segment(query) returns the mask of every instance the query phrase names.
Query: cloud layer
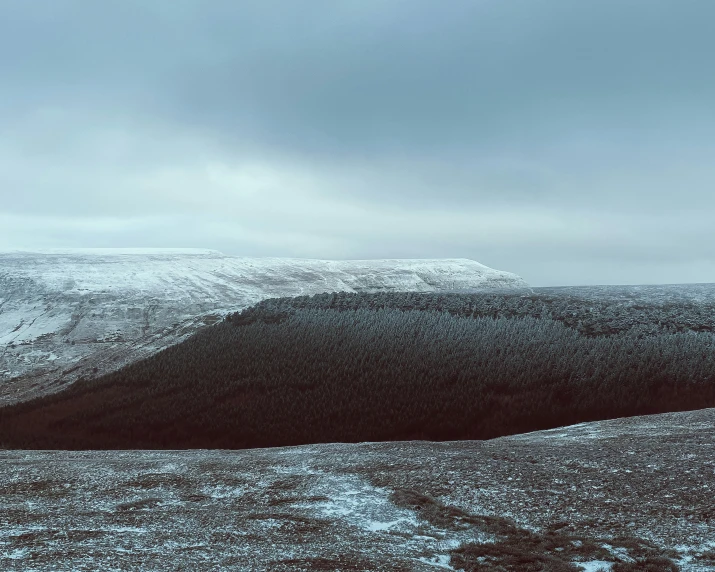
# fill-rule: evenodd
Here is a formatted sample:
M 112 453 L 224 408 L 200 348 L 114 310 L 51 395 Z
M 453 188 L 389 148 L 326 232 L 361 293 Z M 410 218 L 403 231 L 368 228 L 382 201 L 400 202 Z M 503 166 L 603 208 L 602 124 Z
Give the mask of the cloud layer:
M 450 2 L 393 0 L 291 1 L 167 0 L 0 0 L 0 247 L 139 246 L 190 246 L 216 248 L 231 254 L 339 258 L 400 257 L 466 257 L 523 275 L 532 285 L 715 281 L 715 77 L 710 71 L 715 41 L 710 29 L 715 5 L 707 0 L 606 0 L 576 3 L 570 0 L 454 0 Z

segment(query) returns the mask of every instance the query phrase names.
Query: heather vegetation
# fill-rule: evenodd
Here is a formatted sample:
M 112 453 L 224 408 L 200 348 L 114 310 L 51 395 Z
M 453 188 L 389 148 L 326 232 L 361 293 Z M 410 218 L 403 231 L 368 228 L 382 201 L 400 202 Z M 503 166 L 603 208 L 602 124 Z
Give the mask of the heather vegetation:
M 241 448 L 315 443 L 420 439 L 443 440 L 488 438 L 591 420 L 715 406 L 715 338 L 711 315 L 703 316 L 697 303 L 632 309 L 633 303 L 599 308 L 593 301 L 558 295 L 492 294 L 333 294 L 265 301 L 193 336 L 185 342 L 100 379 L 81 382 L 59 394 L 0 410 L 0 443 L 23 448 Z

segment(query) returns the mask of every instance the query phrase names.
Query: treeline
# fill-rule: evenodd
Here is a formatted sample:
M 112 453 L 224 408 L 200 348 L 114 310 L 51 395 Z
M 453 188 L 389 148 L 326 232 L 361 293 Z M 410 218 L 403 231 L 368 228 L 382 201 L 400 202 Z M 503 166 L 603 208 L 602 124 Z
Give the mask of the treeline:
M 660 286 L 642 287 L 643 291 L 634 287 L 540 288 L 527 292 L 523 290 L 488 293 L 424 293 L 416 292 L 394 293 L 329 293 L 289 298 L 277 298 L 265 300 L 241 312 L 228 316 L 228 320 L 245 323 L 255 319 L 270 321 L 299 309 L 329 309 L 341 311 L 364 309 L 391 309 L 447 312 L 455 316 L 472 317 L 545 318 L 557 321 L 587 336 L 599 336 L 626 333 L 637 336 L 649 336 L 690 331 L 715 333 L 715 286 L 706 289 L 704 284 L 700 289 L 707 292 L 700 300 L 687 291 L 688 287 Z
M 58 394 L 0 410 L 0 444 L 17 448 L 240 448 L 317 443 L 425 439 L 436 440 L 481 439 L 599 419 L 715 406 L 715 334 L 695 331 L 641 335 L 632 329 L 588 336 L 553 314 L 479 316 L 474 305 L 480 297 L 393 295 L 341 295 L 268 301 L 203 331 L 183 343 L 98 380 L 81 382 Z M 532 303 L 505 298 L 504 306 L 533 309 Z M 480 308 L 492 303 L 485 297 Z

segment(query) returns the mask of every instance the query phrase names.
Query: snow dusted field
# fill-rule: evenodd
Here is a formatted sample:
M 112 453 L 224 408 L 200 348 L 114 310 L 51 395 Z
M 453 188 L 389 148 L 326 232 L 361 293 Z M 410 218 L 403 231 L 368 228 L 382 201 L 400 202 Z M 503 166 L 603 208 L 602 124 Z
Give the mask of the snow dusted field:
M 235 311 L 269 297 L 292 296 L 334 291 L 441 291 L 494 289 L 527 287 L 517 275 L 492 269 L 470 260 L 401 260 L 333 261 L 269 258 L 257 259 L 230 257 L 214 251 L 183 249 L 135 250 L 97 249 L 87 250 L 0 253 L 0 405 L 58 390 L 81 376 L 89 377 L 110 371 L 182 340 L 199 328 L 214 322 L 230 311 Z
M 715 409 L 585 424 L 484 442 L 337 444 L 246 451 L 66 452 L 0 451 L 0 569 L 28 572 L 35 570 L 419 570 L 454 569 L 460 562 L 459 546 L 482 542 L 515 547 L 533 546 L 553 561 L 546 570 L 561 570 L 553 562 L 572 563 L 574 570 L 609 570 L 614 562 L 626 562 L 655 553 L 688 571 L 715 570 Z

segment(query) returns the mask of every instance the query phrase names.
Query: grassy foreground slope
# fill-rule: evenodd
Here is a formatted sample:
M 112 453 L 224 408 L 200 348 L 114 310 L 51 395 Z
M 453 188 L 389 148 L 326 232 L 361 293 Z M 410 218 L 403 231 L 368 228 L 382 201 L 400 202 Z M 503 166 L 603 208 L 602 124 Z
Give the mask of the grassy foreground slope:
M 200 333 L 185 342 L 100 379 L 80 383 L 59 394 L 0 410 L 0 442 L 16 448 L 241 448 L 328 442 L 482 439 L 593 420 L 715 406 L 715 326 L 712 300 L 645 296 L 627 298 L 558 291 L 543 291 L 532 294 L 332 294 L 266 301 Z
M 0 571 L 149 570 L 157 572 L 275 571 L 430 572 L 452 569 L 478 572 L 594 572 L 601 569 L 613 572 L 712 572 L 715 568 L 715 500 L 712 494 L 715 441 L 715 409 L 612 420 L 484 441 L 326 444 L 274 449 L 157 451 L 0 451 Z

